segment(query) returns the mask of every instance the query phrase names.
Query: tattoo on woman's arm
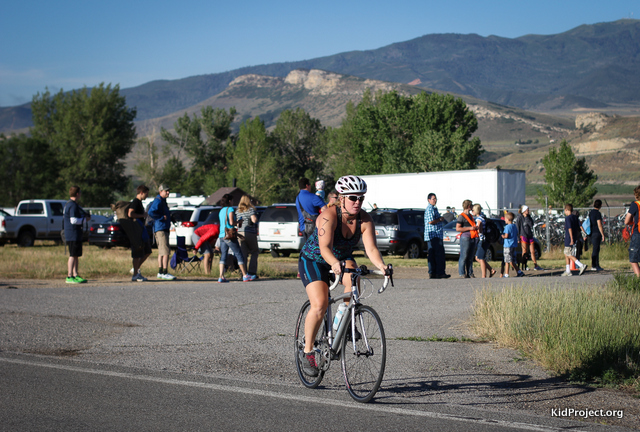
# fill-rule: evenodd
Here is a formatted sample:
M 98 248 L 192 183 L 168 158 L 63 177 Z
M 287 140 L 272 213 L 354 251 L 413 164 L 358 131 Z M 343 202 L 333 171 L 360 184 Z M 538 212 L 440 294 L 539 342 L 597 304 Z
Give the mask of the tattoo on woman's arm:
M 318 235 L 320 236 L 324 236 L 322 235 L 326 234 L 326 230 L 324 228 L 324 224 L 325 226 L 328 222 L 328 220 L 327 218 L 323 218 L 324 222 L 323 222 L 321 227 L 318 230 Z

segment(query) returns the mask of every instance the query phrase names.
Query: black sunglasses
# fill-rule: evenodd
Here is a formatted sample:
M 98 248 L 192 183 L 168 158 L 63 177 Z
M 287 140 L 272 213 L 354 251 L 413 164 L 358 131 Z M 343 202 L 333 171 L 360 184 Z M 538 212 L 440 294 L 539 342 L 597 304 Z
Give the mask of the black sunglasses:
M 354 203 L 358 200 L 361 204 L 364 200 L 364 195 L 360 196 L 356 195 L 346 195 L 344 196 Z

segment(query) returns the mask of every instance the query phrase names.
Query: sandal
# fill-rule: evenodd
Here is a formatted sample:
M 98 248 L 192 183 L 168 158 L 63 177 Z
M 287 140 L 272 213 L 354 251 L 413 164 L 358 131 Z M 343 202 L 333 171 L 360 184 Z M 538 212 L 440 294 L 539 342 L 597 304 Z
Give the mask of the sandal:
M 494 269 L 492 269 L 490 273 L 490 277 L 489 275 L 490 278 L 494 276 L 495 275 L 497 271 Z

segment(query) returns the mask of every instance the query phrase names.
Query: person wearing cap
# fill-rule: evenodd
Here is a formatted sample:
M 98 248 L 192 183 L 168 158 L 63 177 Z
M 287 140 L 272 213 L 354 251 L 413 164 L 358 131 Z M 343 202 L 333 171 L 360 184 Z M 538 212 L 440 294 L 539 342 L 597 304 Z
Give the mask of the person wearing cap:
M 158 249 L 158 260 L 159 270 L 157 276 L 158 279 L 169 280 L 174 280 L 176 277 L 168 273 L 169 258 L 170 254 L 169 238 L 171 223 L 171 215 L 166 200 L 170 192 L 169 186 L 165 185 L 160 185 L 158 194 L 149 208 L 148 214 L 154 221 L 153 227 L 154 235 Z
M 520 210 L 520 216 L 519 229 L 522 251 L 522 266 L 521 270 L 527 269 L 527 260 L 529 255 L 530 255 L 534 265 L 534 270 L 544 270 L 538 264 L 535 254 L 535 250 L 533 228 L 534 223 L 532 218 L 530 215 L 530 210 L 527 205 L 523 205 Z

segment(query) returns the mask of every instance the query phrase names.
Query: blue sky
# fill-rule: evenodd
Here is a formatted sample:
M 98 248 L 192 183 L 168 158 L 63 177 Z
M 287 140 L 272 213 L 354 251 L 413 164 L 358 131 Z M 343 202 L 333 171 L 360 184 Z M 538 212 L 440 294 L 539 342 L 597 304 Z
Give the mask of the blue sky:
M 627 18 L 640 18 L 640 2 L 624 0 L 614 2 L 565 0 L 527 2 L 519 1 L 440 1 L 423 0 L 369 1 L 327 0 L 322 2 L 246 0 L 242 2 L 190 0 L 179 2 L 159 0 L 113 0 L 107 1 L 81 0 L 1 0 L 0 10 L 0 106 L 12 106 L 30 101 L 33 95 L 48 88 L 51 92 L 94 86 L 102 82 L 116 84 L 123 88 L 133 87 L 153 80 L 178 78 L 226 71 L 245 66 L 308 59 L 347 51 L 372 49 L 434 33 L 450 33 L 492 35 L 512 38 L 528 34 L 557 34 L 578 26 Z

